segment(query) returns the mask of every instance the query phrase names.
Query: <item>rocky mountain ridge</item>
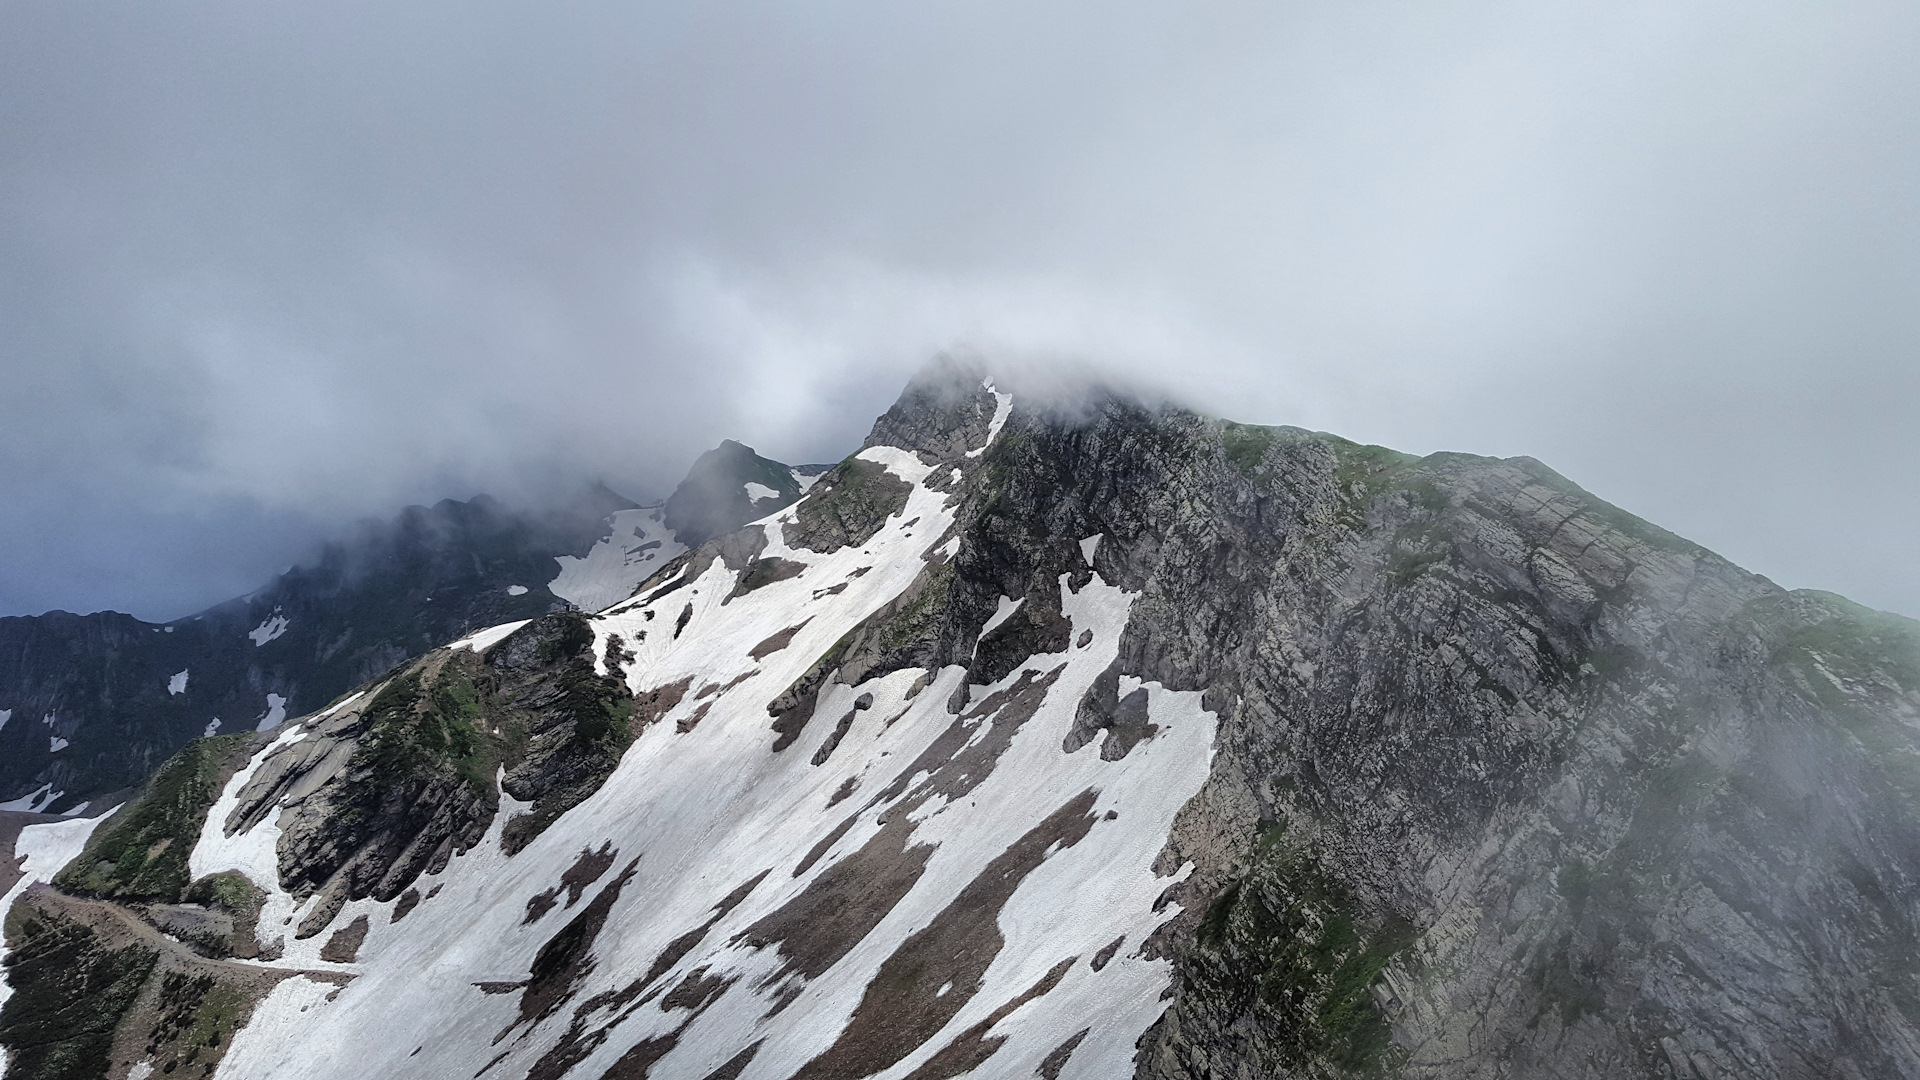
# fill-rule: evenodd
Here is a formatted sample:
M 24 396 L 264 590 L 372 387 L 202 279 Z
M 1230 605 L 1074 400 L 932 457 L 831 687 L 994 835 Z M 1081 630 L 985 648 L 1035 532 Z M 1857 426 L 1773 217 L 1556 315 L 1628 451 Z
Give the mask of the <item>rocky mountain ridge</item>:
M 31 859 L 8 922 L 12 991 L 0 1028 L 20 1075 L 130 1075 L 169 1066 L 217 1076 L 808 1077 L 1650 1077 L 1920 1076 L 1920 813 L 1920 625 L 1819 593 L 1790 592 L 1597 500 L 1533 460 L 1404 455 L 1298 429 L 1246 427 L 1104 391 L 1062 402 L 948 363 L 923 371 L 856 454 L 819 477 L 796 503 L 690 549 L 604 610 L 506 624 L 455 643 L 276 733 L 197 743 L 76 857 Z M 167 1000 L 166 956 L 103 923 L 174 925 L 204 912 L 203 953 L 264 958 Z M 62 1007 L 88 1016 L 58 1047 L 38 1035 Z M 83 1043 L 93 1072 L 60 1073 L 45 1063 Z
M 191 738 L 267 728 L 325 705 L 351 689 L 471 630 L 569 608 L 594 609 L 626 597 L 637 582 L 716 528 L 727 530 L 798 498 L 807 467 L 797 471 L 730 442 L 707 454 L 665 506 L 642 507 L 600 486 L 545 513 L 516 510 L 486 496 L 407 508 L 391 522 L 366 524 L 353 540 L 329 544 L 313 563 L 290 568 L 261 590 L 170 623 L 150 623 L 116 612 L 0 618 L 0 808 L 70 813 L 134 787 Z M 668 520 L 674 507 L 704 498 L 704 514 L 684 543 Z M 755 504 L 746 489 L 772 477 L 785 484 Z

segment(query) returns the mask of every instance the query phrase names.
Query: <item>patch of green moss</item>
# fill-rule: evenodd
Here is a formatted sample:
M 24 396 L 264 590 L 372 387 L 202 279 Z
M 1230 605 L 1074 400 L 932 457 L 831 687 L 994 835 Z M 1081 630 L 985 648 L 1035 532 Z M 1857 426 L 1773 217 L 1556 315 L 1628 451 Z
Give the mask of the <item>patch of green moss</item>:
M 179 900 L 189 886 L 187 860 L 199 837 L 203 821 L 218 796 L 229 758 L 253 737 L 246 733 L 194 740 L 165 763 L 149 783 L 144 794 L 102 827 L 81 855 L 55 878 L 55 885 L 73 894 L 107 898 Z
M 1859 744 L 1883 775 L 1910 799 L 1920 803 L 1920 768 L 1915 768 L 1915 742 L 1905 726 L 1888 718 L 1893 714 L 1884 707 L 1887 696 L 1920 692 L 1920 621 L 1863 607 L 1834 594 L 1798 592 L 1791 601 L 1776 601 L 1748 614 L 1759 623 L 1783 617 L 1771 609 L 1796 600 L 1804 613 L 1798 626 L 1783 636 L 1772 655 L 1772 662 L 1796 673 L 1802 686 Z M 1822 612 L 1827 618 L 1808 618 Z
M 193 943 L 202 954 L 217 957 L 239 956 L 250 958 L 258 955 L 259 947 L 255 933 L 266 898 L 265 892 L 237 871 L 224 871 L 195 880 L 186 892 L 186 902 L 226 912 L 232 919 L 232 933 L 229 937 L 203 938 Z
M 1451 508 L 1452 502 L 1451 498 L 1431 476 L 1415 476 L 1405 487 L 1414 506 L 1431 513 L 1438 513 Z
M 903 510 L 913 486 L 891 474 L 882 464 L 853 456 L 840 463 L 821 478 L 807 498 L 798 503 L 793 523 L 787 530 L 788 542 L 818 550 L 832 550 L 843 544 L 861 544 L 872 538 L 890 517 Z
M 955 574 L 954 565 L 950 562 L 926 569 L 916 591 L 904 605 L 890 614 L 878 630 L 875 644 L 878 651 L 886 654 L 923 639 L 931 634 L 936 623 L 947 607 Z
M 1848 680 L 1868 682 L 1883 674 L 1908 692 L 1920 689 L 1920 622 L 1899 615 L 1873 610 L 1832 594 L 1807 594 L 1808 599 L 1827 608 L 1831 617 L 1804 625 L 1785 636 L 1774 657 L 1795 664 L 1809 664 L 1816 659 L 1843 683 Z M 1827 678 L 1815 672 L 1810 682 L 1828 705 L 1846 704 L 1844 693 Z
M 628 722 L 636 710 L 632 696 L 616 683 L 595 675 L 589 666 L 571 665 L 561 678 L 562 696 L 558 706 L 574 725 L 575 740 L 603 749 L 623 749 L 634 738 Z
M 1258 1066 L 1272 1073 L 1297 1072 L 1318 1076 L 1367 1077 L 1386 1075 L 1400 1060 L 1385 1017 L 1380 1013 L 1372 991 L 1393 959 L 1415 939 L 1411 927 L 1393 916 L 1367 917 L 1311 854 L 1289 843 L 1277 825 L 1268 827 L 1254 846 L 1252 869 L 1213 901 L 1196 932 L 1197 950 L 1184 970 L 1183 1008 L 1205 1012 L 1213 1022 L 1231 1026 L 1246 1022 L 1270 1036 Z
M 1338 437 L 1328 436 L 1337 458 L 1335 480 L 1343 487 L 1355 484 L 1371 487 L 1384 487 L 1385 480 L 1395 471 L 1418 460 L 1415 456 L 1381 446 L 1369 444 L 1358 444 Z
M 517 763 L 531 732 L 565 732 L 564 743 L 544 749 L 546 767 L 559 781 L 546 786 L 533 797 L 534 806 L 507 822 L 501 842 L 509 855 L 517 852 L 560 816 L 598 789 L 638 733 L 633 720 L 638 707 L 621 679 L 594 674 L 592 627 L 579 615 L 557 615 L 566 625 L 540 624 L 554 631 L 536 653 L 550 667 L 536 679 L 544 703 L 534 713 L 508 708 L 489 708 L 487 722 L 500 732 L 490 744 L 501 762 Z M 491 784 L 492 766 L 488 764 L 487 783 Z
M 500 741 L 491 735 L 485 700 L 489 692 L 480 682 L 479 661 L 469 654 L 455 654 L 438 666 L 428 663 L 417 665 L 389 681 L 367 707 L 369 730 L 355 751 L 351 771 L 357 775 L 350 785 L 358 797 L 352 798 L 348 812 L 370 812 L 389 791 L 405 788 L 452 772 L 483 797 L 492 798 L 495 770 L 503 759 Z
M 0 1042 L 10 1053 L 6 1074 L 14 1080 L 94 1080 L 107 1074 L 115 1030 L 135 1002 L 158 960 L 156 951 L 138 945 L 109 949 L 92 929 L 23 902 L 8 913 L 6 929 L 11 952 L 6 961 L 7 981 L 13 992 L 0 1010 Z
M 1417 461 L 1415 457 L 1382 446 L 1357 444 L 1334 436 L 1321 436 L 1335 455 L 1334 483 L 1340 508 L 1339 517 L 1352 528 L 1364 527 L 1366 508 L 1374 498 L 1393 487 L 1402 468 Z
M 1229 462 L 1244 472 L 1250 472 L 1262 462 L 1266 453 L 1276 439 L 1276 431 L 1270 428 L 1225 422 L 1222 429 L 1222 439 L 1224 455 Z
M 185 900 L 190 903 L 197 903 L 207 907 L 216 907 L 232 913 L 242 912 L 255 905 L 257 897 L 261 895 L 260 889 L 237 871 L 226 871 L 221 873 L 205 876 L 195 881 L 186 893 Z
M 162 975 L 158 996 L 159 1018 L 149 1031 L 144 1052 L 156 1065 L 157 1074 L 210 1074 L 238 1026 L 245 1020 L 246 998 L 238 990 L 204 974 L 169 972 Z

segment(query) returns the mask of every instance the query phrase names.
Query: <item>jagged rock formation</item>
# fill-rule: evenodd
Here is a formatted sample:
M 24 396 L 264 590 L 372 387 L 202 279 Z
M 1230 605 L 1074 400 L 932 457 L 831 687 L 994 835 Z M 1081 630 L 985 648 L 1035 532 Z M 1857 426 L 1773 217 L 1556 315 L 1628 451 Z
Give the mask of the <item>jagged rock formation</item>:
M 1599 501 L 1532 460 L 1403 455 L 1297 429 L 1246 427 L 1102 391 L 1064 402 L 946 363 L 921 374 L 859 452 L 766 522 L 709 538 L 604 612 L 505 626 L 428 656 L 360 697 L 256 743 L 200 751 L 193 777 L 224 762 L 180 886 L 228 876 L 258 888 L 257 942 L 285 974 L 230 1042 L 218 1075 L 785 1078 L 1118 1077 L 1871 1077 L 1920 1075 L 1920 811 L 1920 624 L 1766 581 Z M 141 804 L 95 842 L 60 882 L 153 922 L 184 915 L 88 882 L 147 881 L 160 812 Z

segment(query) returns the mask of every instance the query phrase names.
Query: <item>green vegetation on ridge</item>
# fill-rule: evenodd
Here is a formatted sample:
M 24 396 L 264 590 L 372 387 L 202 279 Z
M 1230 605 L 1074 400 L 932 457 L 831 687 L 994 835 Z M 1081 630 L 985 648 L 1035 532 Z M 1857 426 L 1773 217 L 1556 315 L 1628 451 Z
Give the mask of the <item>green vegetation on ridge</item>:
M 1213 902 L 1198 928 L 1196 948 L 1184 970 L 1183 1007 L 1251 1020 L 1268 1037 L 1258 1056 L 1276 1073 L 1334 1077 L 1372 1077 L 1388 1074 L 1397 1059 L 1387 1023 L 1372 993 L 1392 959 L 1415 940 L 1411 928 L 1395 917 L 1367 917 L 1334 878 L 1321 870 L 1315 856 L 1290 844 L 1279 825 L 1269 825 L 1256 849 L 1253 867 Z M 1324 1072 L 1317 1063 L 1329 1063 L 1334 1071 Z
M 165 763 L 136 801 L 103 825 L 82 854 L 55 878 L 55 885 L 73 894 L 105 898 L 179 900 L 189 887 L 187 863 L 205 820 L 227 777 L 237 768 L 246 748 L 258 740 L 250 732 L 195 740 Z
M 93 1080 L 107 1075 L 115 1030 L 139 996 L 157 961 L 156 951 L 136 944 L 113 950 L 93 930 L 27 903 L 16 903 L 6 916 L 6 936 L 11 952 L 6 961 L 8 981 L 14 992 L 0 1009 L 0 1044 L 8 1049 L 7 1075 L 17 1080 Z

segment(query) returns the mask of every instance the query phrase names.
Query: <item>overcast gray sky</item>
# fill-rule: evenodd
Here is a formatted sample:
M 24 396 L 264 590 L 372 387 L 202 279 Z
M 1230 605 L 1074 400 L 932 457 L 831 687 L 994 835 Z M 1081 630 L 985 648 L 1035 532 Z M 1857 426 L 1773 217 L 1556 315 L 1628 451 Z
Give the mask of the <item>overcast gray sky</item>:
M 1775 578 L 1919 616 L 1920 440 L 1920 5 L 1886 2 L 1005 3 L 581 4 L 6 0 L 0 27 L 0 614 L 106 607 L 171 618 L 255 586 L 347 519 L 483 489 L 523 497 L 596 476 L 633 495 L 665 494 L 697 452 L 730 435 L 786 460 L 832 460 L 850 450 L 912 369 L 940 348 L 1093 361 L 1236 420 L 1304 425 L 1420 453 L 1442 449 L 1537 456 L 1596 493 Z

